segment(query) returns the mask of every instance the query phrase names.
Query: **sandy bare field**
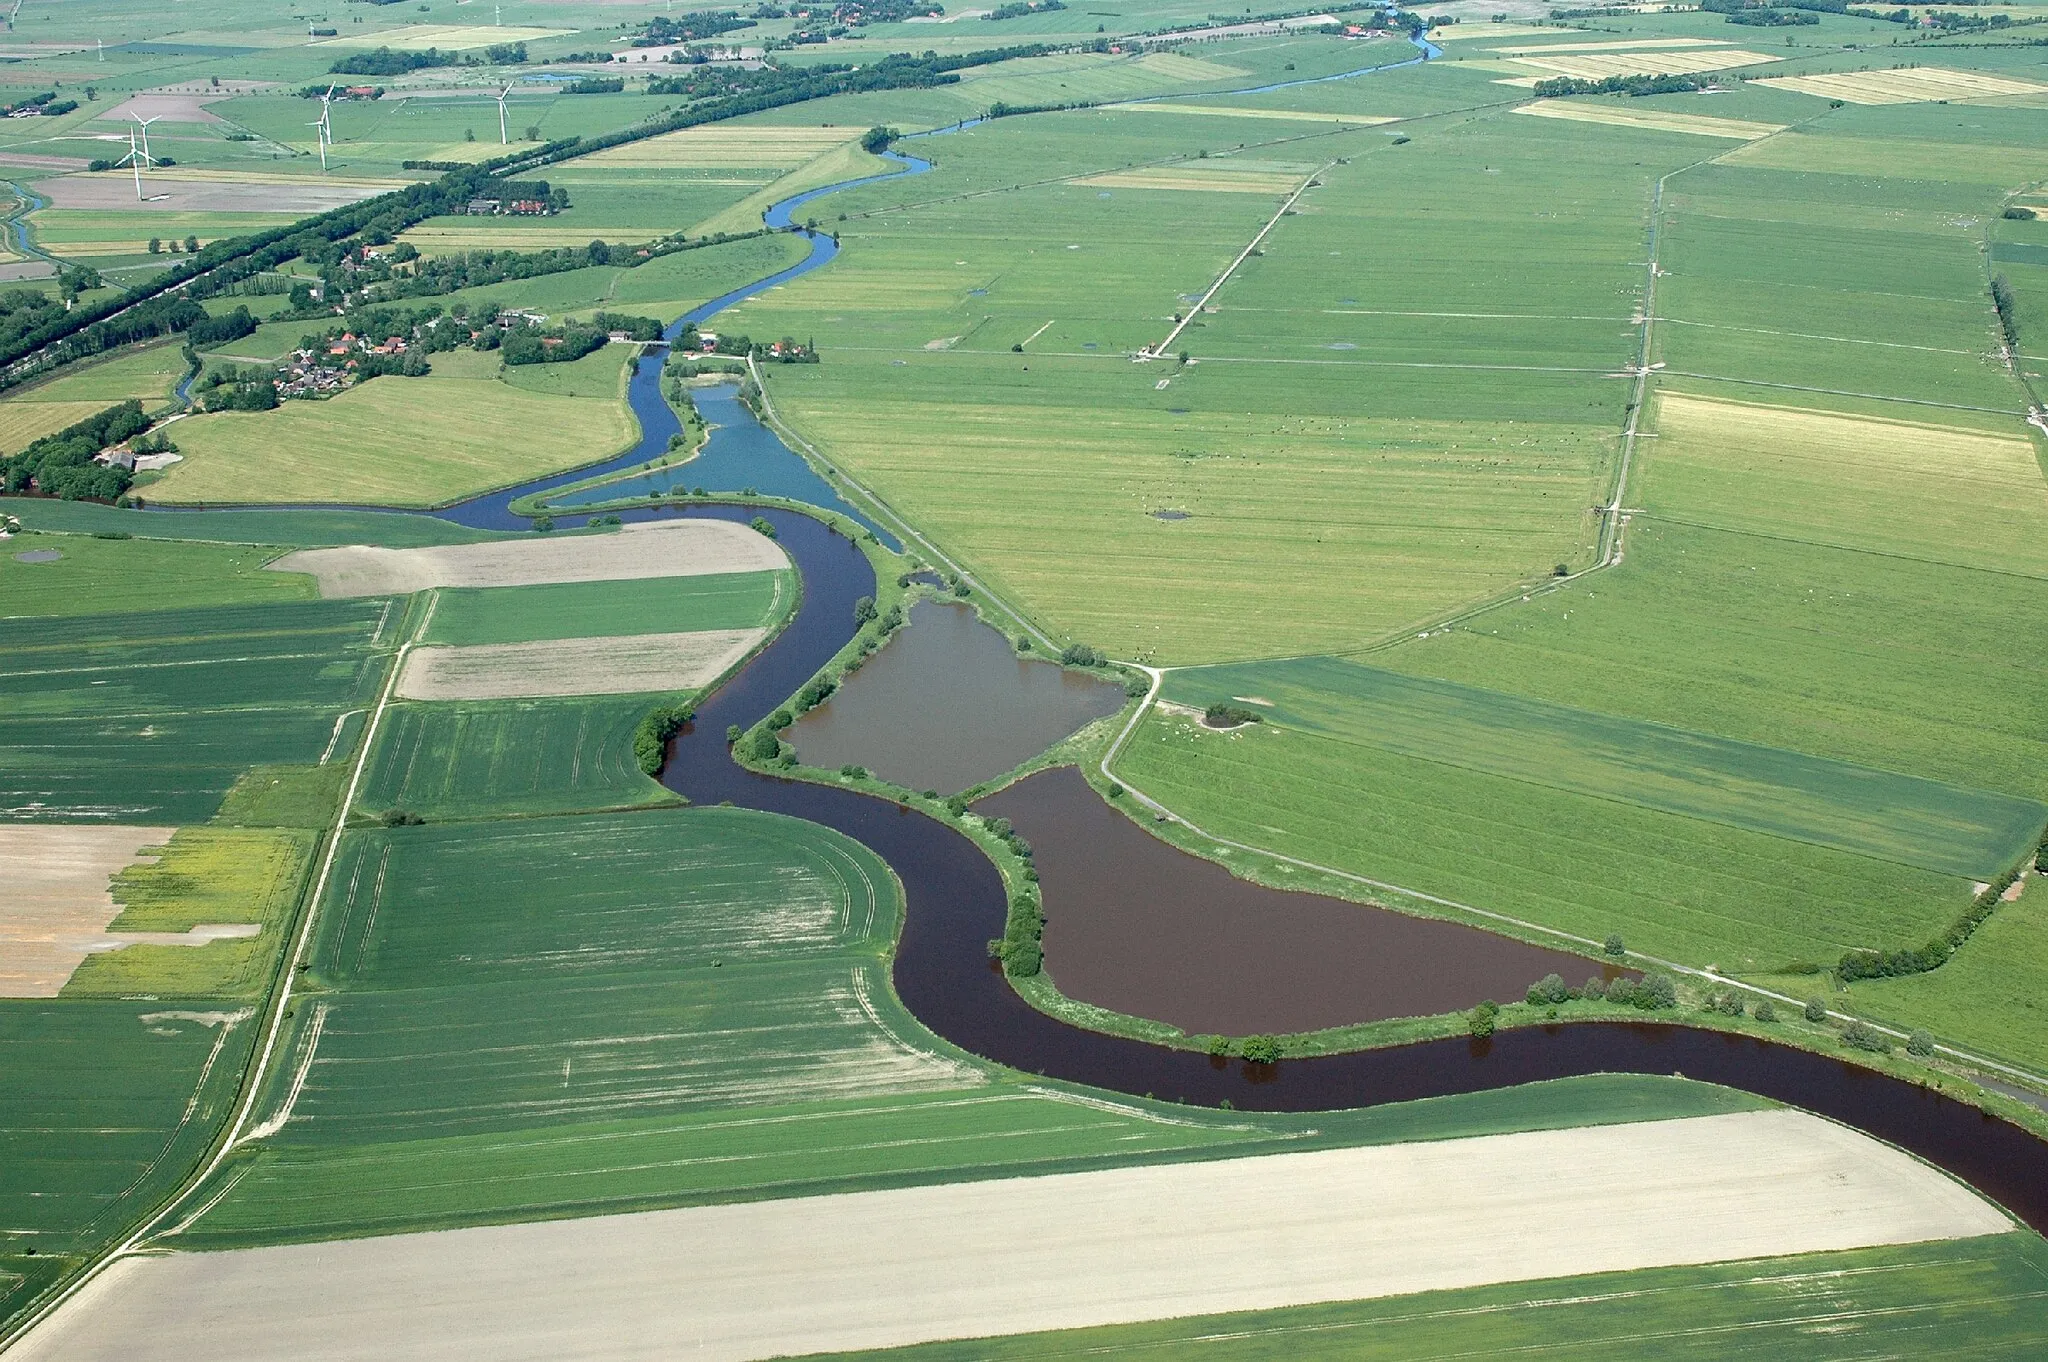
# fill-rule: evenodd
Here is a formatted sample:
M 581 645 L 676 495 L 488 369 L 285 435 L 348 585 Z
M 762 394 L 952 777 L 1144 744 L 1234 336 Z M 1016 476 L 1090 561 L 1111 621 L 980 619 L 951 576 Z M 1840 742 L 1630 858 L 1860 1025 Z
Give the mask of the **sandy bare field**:
M 231 1252 L 123 1260 L 17 1348 L 19 1362 L 221 1362 L 346 1359 L 744 1359 L 1397 1294 L 1443 1287 L 2004 1232 L 2011 1222 L 1966 1189 L 1887 1146 L 1803 1113 L 1777 1111 L 1387 1147 L 1292 1154 Z
M 56 208 L 106 210 L 236 212 L 299 215 L 345 206 L 393 189 L 395 184 L 301 182 L 292 184 L 218 181 L 149 172 L 143 181 L 149 202 L 137 202 L 132 175 L 126 170 L 67 176 L 42 182 L 40 187 Z
M 285 555 L 268 566 L 275 570 L 313 574 L 324 598 L 409 593 L 436 586 L 477 587 L 668 577 L 778 569 L 789 566 L 786 554 L 775 542 L 743 525 L 716 519 L 635 524 L 611 534 L 539 537 L 465 545 L 401 549 L 359 546 L 303 550 Z
M 1673 112 L 1660 109 L 1638 110 L 1610 105 L 1582 104 L 1559 100 L 1547 100 L 1514 109 L 1517 114 L 1648 130 L 1717 137 L 1748 141 L 1759 139 L 1784 130 L 1784 125 Z
M 51 825 L 0 826 L 0 997 L 55 997 L 86 955 L 116 944 L 105 930 L 121 911 L 108 890 L 112 875 L 141 859 L 141 848 L 164 846 L 174 829 L 166 827 Z
M 1981 73 L 1925 67 L 1907 70 L 1858 72 L 1773 78 L 1760 83 L 1820 97 L 1864 105 L 1965 100 L 2048 94 L 2048 85 Z
M 540 642 L 418 648 L 409 655 L 397 689 L 401 698 L 425 700 L 527 698 L 553 696 L 619 694 L 696 689 L 707 685 L 743 658 L 767 635 L 761 628 L 569 639 Z

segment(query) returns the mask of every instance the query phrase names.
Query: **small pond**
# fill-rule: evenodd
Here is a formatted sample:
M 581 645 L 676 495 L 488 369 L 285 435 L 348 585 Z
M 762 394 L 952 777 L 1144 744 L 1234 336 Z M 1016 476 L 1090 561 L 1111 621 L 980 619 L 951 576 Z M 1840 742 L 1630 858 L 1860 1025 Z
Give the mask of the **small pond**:
M 1043 890 L 1045 967 L 1064 995 L 1104 1007 L 1169 1023 L 1190 1034 L 1243 1035 L 1305 1031 L 1347 1024 L 1464 1010 L 1484 999 L 1519 1000 L 1530 984 L 1555 971 L 1575 986 L 1594 974 L 1620 973 L 1588 958 L 1539 948 L 1459 924 L 1419 918 L 1321 895 L 1276 890 L 1236 878 L 1220 866 L 1171 847 L 1107 805 L 1072 766 L 1043 771 L 975 804 L 976 812 L 1008 819 L 1032 847 Z
M 786 734 L 805 764 L 831 769 L 852 763 L 911 789 L 951 793 L 1002 774 L 1096 719 L 1116 712 L 1126 702 L 1122 688 L 1048 662 L 1018 656 L 1003 635 L 981 622 L 969 605 L 924 600 L 911 609 L 908 625 L 823 705 L 807 714 Z
M 16 561 L 28 564 L 39 564 L 60 561 L 63 557 L 62 552 L 51 548 L 19 552 L 14 555 Z

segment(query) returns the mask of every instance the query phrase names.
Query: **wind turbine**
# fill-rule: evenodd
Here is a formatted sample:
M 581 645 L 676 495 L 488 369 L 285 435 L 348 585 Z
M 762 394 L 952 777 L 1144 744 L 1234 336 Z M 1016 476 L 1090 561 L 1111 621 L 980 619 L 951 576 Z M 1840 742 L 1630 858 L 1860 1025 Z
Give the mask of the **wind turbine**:
M 162 115 L 154 116 L 146 120 L 135 114 L 131 114 L 139 128 L 141 136 L 141 152 L 143 159 L 153 164 L 155 159 L 150 155 L 148 146 L 147 133 L 148 126 L 162 117 Z
M 501 129 L 501 145 L 509 145 L 509 138 L 506 107 L 506 100 L 510 92 L 514 87 L 513 83 L 509 83 L 497 98 Z
M 151 159 L 146 149 L 137 143 L 137 131 L 132 127 L 129 134 L 131 145 L 130 153 L 122 159 L 132 167 L 138 202 L 145 201 L 141 177 L 141 170 L 144 162 Z
M 322 95 L 322 106 L 320 118 L 310 125 L 316 127 L 316 136 L 323 172 L 328 168 L 327 149 L 332 140 L 330 114 L 330 103 L 334 85 L 330 84 L 327 91 Z

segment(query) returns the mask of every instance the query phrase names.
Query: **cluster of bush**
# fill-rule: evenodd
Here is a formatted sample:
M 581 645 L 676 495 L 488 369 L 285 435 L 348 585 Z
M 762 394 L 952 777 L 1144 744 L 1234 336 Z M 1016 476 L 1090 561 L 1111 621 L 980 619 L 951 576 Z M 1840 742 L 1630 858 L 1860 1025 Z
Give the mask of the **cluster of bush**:
M 1001 961 L 1006 975 L 1015 979 L 1035 976 L 1042 968 L 1043 912 L 1035 892 L 1028 888 L 1012 893 L 1003 937 L 989 943 L 990 954 Z M 1004 843 L 1023 863 L 1025 880 L 1033 885 L 1039 877 L 1032 860 L 1033 849 L 1005 818 L 985 820 L 986 829 Z M 964 803 L 957 812 L 965 814 Z
M 727 33 L 756 26 L 756 20 L 742 16 L 732 9 L 691 13 L 678 16 L 656 16 L 648 20 L 631 42 L 634 47 L 666 46 L 707 40 Z
M 981 15 L 983 21 L 999 21 L 1023 17 L 1036 13 L 1064 10 L 1067 6 L 1060 0 L 1015 0 L 1015 2 L 1003 4 Z
M 2003 337 L 2008 349 L 2016 352 L 2019 346 L 2020 334 L 2015 297 L 2006 276 L 2001 273 L 1995 276 L 1991 283 L 1991 294 Z
M 1205 712 L 1203 722 L 1210 728 L 1230 728 L 1262 722 L 1263 716 L 1257 711 L 1244 706 L 1219 702 L 1210 705 Z
M 1712 78 L 1690 75 L 1634 75 L 1611 76 L 1596 80 L 1559 77 L 1539 81 L 1532 89 L 1537 99 L 1580 95 L 1624 94 L 1633 97 L 1698 91 L 1714 84 Z
M 129 470 L 94 463 L 95 454 L 143 432 L 151 425 L 138 400 L 131 399 L 34 441 L 19 453 L 0 460 L 0 487 L 10 494 L 31 490 L 68 500 L 115 500 L 126 491 L 133 479 Z
M 77 100 L 57 99 L 56 91 L 52 90 L 31 95 L 9 104 L 0 104 L 0 116 L 9 116 L 35 114 L 49 116 L 57 116 L 71 112 L 79 107 Z
M 1554 973 L 1531 985 L 1524 998 L 1529 1004 L 1550 1007 L 1581 999 L 1634 1007 L 1641 1010 L 1661 1010 L 1675 1007 L 1678 1001 L 1675 983 L 1669 975 L 1652 972 L 1640 978 L 1619 977 L 1608 981 L 1593 975 L 1578 989 L 1565 983 L 1560 975 Z
M 664 761 L 667 744 L 694 716 L 694 709 L 687 704 L 677 703 L 656 707 L 644 716 L 634 731 L 633 746 L 636 760 L 641 770 L 650 776 L 658 775 Z
M 226 365 L 207 371 L 192 387 L 204 410 L 210 412 L 235 411 L 248 412 L 274 409 L 280 404 L 273 371 L 266 367 Z
M 1943 966 L 1997 908 L 2005 891 L 2021 876 L 2025 863 L 2021 862 L 1993 880 L 1973 898 L 1970 904 L 1942 934 L 1919 946 L 1887 950 L 1857 950 L 1843 954 L 1835 973 L 1845 984 L 1863 979 L 1901 977 L 1928 972 Z

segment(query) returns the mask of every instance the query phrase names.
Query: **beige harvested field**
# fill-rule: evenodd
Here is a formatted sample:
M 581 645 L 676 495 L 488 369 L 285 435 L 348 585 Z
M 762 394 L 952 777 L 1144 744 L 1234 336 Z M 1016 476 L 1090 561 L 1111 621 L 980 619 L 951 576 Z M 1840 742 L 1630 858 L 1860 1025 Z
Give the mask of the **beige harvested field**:
M 124 1259 L 23 1341 L 18 1362 L 242 1362 L 355 1358 L 605 1362 L 663 1358 L 748 1359 L 1382 1296 L 1500 1282 L 2007 1232 L 2009 1220 L 1960 1184 L 1881 1143 L 1801 1112 L 1779 1111 L 983 1182 L 209 1254 Z
M 394 182 L 344 181 L 230 181 L 153 172 L 144 178 L 148 202 L 137 201 L 132 175 L 124 170 L 66 176 L 42 182 L 40 189 L 49 197 L 52 207 L 63 209 L 120 210 L 151 214 L 170 212 L 228 212 L 303 215 L 345 206 L 397 188 Z
M 1880 105 L 1917 102 L 1958 101 L 2048 94 L 2048 85 L 1980 73 L 1929 67 L 1911 69 L 1781 77 L 1760 80 L 1760 84 L 1861 105 Z
M 1733 45 L 1724 41 L 1711 39 L 1681 37 L 1666 39 L 1644 40 L 1616 40 L 1509 46 L 1486 49 L 1492 53 L 1511 56 L 1534 55 L 1563 52 L 1639 51 L 1711 47 L 1725 48 Z
M 0 998 L 54 998 L 87 955 L 133 944 L 204 944 L 206 940 L 257 934 L 255 924 L 196 928 L 190 933 L 109 933 L 107 929 L 121 912 L 110 892 L 110 881 L 117 872 L 146 858 L 144 850 L 163 847 L 174 830 L 167 827 L 96 825 L 0 825 L 0 947 Z
M 422 51 L 434 47 L 459 51 L 499 44 L 533 42 L 573 33 L 575 29 L 480 25 L 415 25 L 397 29 L 383 29 L 356 35 L 347 34 L 310 44 L 316 47 L 355 47 L 386 46 L 403 51 Z
M 1513 112 L 1524 115 L 1645 130 L 1709 136 L 1747 141 L 1759 139 L 1784 130 L 1783 125 L 1678 113 L 1657 109 L 1640 110 L 1614 105 L 1590 105 L 1557 100 L 1545 100 L 1517 108 Z
M 1178 81 L 1194 82 L 1235 79 L 1252 74 L 1241 68 L 1177 54 L 1153 52 L 1142 56 L 1134 63 L 1137 68 Z
M 1221 166 L 1199 168 L 1184 166 L 1158 167 L 1107 173 L 1074 180 L 1075 184 L 1092 187 L 1190 192 L 1244 193 L 1274 196 L 1292 193 L 1300 184 L 1307 171 L 1282 170 L 1248 166 L 1239 168 Z
M 1615 76 L 1646 74 L 1684 74 L 1733 68 L 1780 61 L 1780 57 L 1742 49 L 1716 49 L 1644 53 L 1568 55 L 1552 57 L 1525 56 L 1512 59 L 1512 65 L 1548 73 L 1594 80 Z
M 1105 110 L 1115 112 L 1141 112 L 1338 124 L 1359 127 L 1371 126 L 1398 121 L 1393 116 L 1365 116 L 1326 112 L 1181 104 L 1169 102 L 1144 102 L 1101 106 Z
M 687 129 L 600 151 L 577 161 L 579 166 L 666 168 L 794 167 L 855 139 L 859 130 L 845 127 L 707 127 Z
M 1427 35 L 1430 40 L 1438 43 L 1468 39 L 1496 39 L 1555 34 L 1560 31 L 1553 27 L 1508 23 L 1468 24 L 1451 25 L 1434 29 Z
M 773 541 L 747 527 L 718 519 L 634 524 L 608 534 L 535 537 L 473 544 L 402 549 L 356 546 L 302 550 L 288 554 L 268 565 L 272 570 L 309 573 L 317 578 L 322 597 L 333 598 L 409 593 L 433 587 L 480 587 L 649 578 L 773 570 L 790 566 L 786 553 Z
M 749 654 L 767 634 L 761 629 L 685 632 L 488 645 L 422 647 L 411 652 L 397 686 L 400 697 L 421 700 L 478 700 L 696 690 L 709 684 Z

